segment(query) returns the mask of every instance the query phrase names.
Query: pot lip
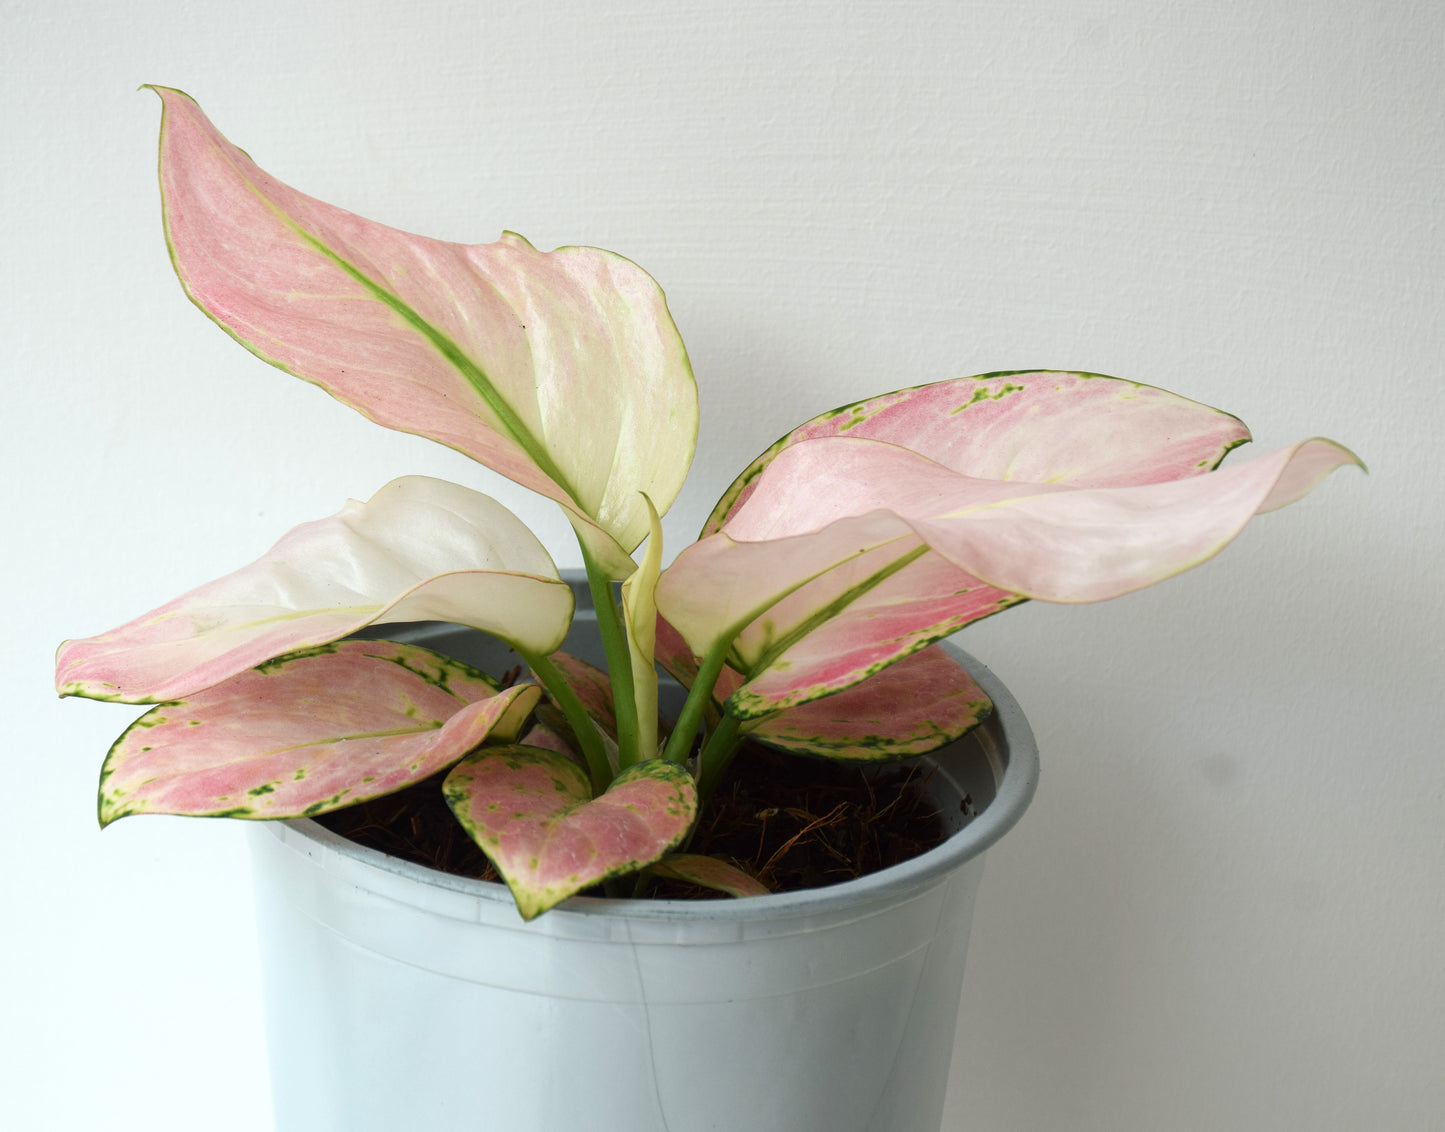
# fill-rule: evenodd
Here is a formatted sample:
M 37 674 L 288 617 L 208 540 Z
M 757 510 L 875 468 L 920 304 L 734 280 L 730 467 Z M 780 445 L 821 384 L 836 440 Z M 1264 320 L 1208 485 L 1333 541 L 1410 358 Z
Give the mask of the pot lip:
M 948 875 L 989 848 L 1016 824 L 1034 796 L 1039 774 L 1038 750 L 1032 731 L 1018 702 L 989 668 L 947 640 L 942 645 L 961 662 L 994 703 L 993 721 L 982 726 L 999 728 L 1009 756 L 992 801 L 965 826 L 939 846 L 908 861 L 873 874 L 831 886 L 732 900 L 620 900 L 580 896 L 569 898 L 537 921 L 608 917 L 635 920 L 740 923 L 835 911 L 941 882 Z M 512 895 L 504 884 L 451 875 L 387 855 L 342 838 L 309 818 L 261 823 L 282 840 L 304 839 L 353 863 L 432 889 L 441 889 L 486 903 L 513 906 Z

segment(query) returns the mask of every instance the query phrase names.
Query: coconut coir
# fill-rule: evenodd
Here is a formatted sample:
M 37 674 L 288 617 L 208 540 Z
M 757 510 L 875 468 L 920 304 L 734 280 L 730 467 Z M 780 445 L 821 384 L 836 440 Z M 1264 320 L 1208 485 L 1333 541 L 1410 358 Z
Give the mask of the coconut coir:
M 928 766 L 913 762 L 873 768 L 784 754 L 750 743 L 740 750 L 724 782 L 704 807 L 688 852 L 724 857 L 777 892 L 820 887 L 848 880 L 906 861 L 940 844 L 946 833 L 941 817 L 926 795 Z M 408 789 L 321 816 L 319 823 L 354 842 L 422 865 L 461 876 L 496 881 L 499 875 L 447 808 L 440 787 L 445 771 Z M 719 898 L 720 893 L 679 882 L 655 880 L 643 894 L 656 898 Z

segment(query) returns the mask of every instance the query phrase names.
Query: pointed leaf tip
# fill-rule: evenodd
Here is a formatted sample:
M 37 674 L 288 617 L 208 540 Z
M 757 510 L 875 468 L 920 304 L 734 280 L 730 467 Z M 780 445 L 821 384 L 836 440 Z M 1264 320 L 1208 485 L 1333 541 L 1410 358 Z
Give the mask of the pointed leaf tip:
M 518 518 L 492 498 L 447 482 L 413 475 L 386 484 L 368 503 L 349 502 L 337 515 L 292 529 L 262 558 L 105 634 L 64 643 L 57 654 L 56 685 L 59 693 L 129 703 L 157 702 L 185 697 L 276 656 L 333 641 L 372 623 L 438 619 L 469 625 L 540 653 L 558 647 L 570 622 L 574 600 L 543 546 Z
M 598 561 L 620 579 L 632 570 L 628 553 L 646 536 L 647 516 L 638 494 L 645 491 L 665 511 L 681 486 L 696 440 L 697 400 L 690 363 L 659 286 L 640 267 L 613 253 L 578 246 L 542 253 L 512 233 L 489 245 L 462 245 L 403 233 L 311 198 L 275 180 L 221 134 L 190 97 L 171 88 L 152 87 L 162 99 L 161 178 L 164 224 L 175 270 L 188 296 L 235 339 L 265 361 L 321 387 L 381 425 L 432 438 L 561 503 Z

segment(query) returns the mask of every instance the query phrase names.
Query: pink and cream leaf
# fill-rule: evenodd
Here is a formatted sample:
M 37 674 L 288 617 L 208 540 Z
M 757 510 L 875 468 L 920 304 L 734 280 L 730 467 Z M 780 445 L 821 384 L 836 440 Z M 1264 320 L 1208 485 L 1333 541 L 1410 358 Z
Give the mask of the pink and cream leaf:
M 157 706 L 137 720 L 112 747 L 102 771 L 98 810 L 102 826 L 131 814 L 156 813 L 265 819 L 309 816 L 400 790 L 446 768 L 493 733 L 514 737 L 541 694 L 535 685 L 520 685 L 500 692 L 485 674 L 420 647 L 383 641 L 346 641 L 278 658 L 182 700 Z
M 491 860 L 508 885 L 523 919 L 531 919 L 572 895 L 609 878 L 629 874 L 655 862 L 684 838 L 697 812 L 697 794 L 692 778 L 683 768 L 663 760 L 640 762 L 624 770 L 601 796 L 592 798 L 587 773 L 572 761 L 551 751 L 518 746 L 477 751 L 456 766 L 444 782 L 445 797 L 459 821 Z
M 649 868 L 654 876 L 677 880 L 707 888 L 740 898 L 768 895 L 770 891 L 764 884 L 743 870 L 717 857 L 694 854 L 671 854 Z
M 446 481 L 414 476 L 392 481 L 365 504 L 351 500 L 337 515 L 294 528 L 263 557 L 239 571 L 202 586 L 108 633 L 63 643 L 57 656 L 56 686 L 59 693 L 127 703 L 153 703 L 183 698 L 279 655 L 335 641 L 369 624 L 425 620 L 450 621 L 490 632 L 531 652 L 545 654 L 560 645 L 570 623 L 574 599 L 542 545 L 520 520 L 494 499 Z
M 463 245 L 407 234 L 315 200 L 277 181 L 221 135 L 187 94 L 157 86 L 163 105 L 160 171 L 165 230 L 175 268 L 187 295 L 237 341 L 271 364 L 317 385 L 378 423 L 446 444 L 562 505 L 596 559 L 618 579 L 631 573 L 630 553 L 648 533 L 643 491 L 665 512 L 682 484 L 696 442 L 696 390 L 686 353 L 658 284 L 636 265 L 610 252 L 575 246 L 542 253 L 511 232 L 489 245 Z
M 1100 375 L 1058 371 L 1023 371 L 981 375 L 904 389 L 831 410 L 799 426 L 755 460 L 724 493 L 702 534 L 714 534 L 748 496 L 769 463 L 784 449 L 805 440 L 839 435 L 877 440 L 905 447 L 963 474 L 980 479 L 1070 483 L 1081 486 L 1119 486 L 1177 479 L 1213 469 L 1229 450 L 1249 440 L 1248 429 L 1234 416 L 1154 387 Z
M 1351 453 L 1330 441 L 1314 440 L 1207 475 L 1136 485 L 1099 487 L 975 479 L 893 444 L 848 436 L 801 441 L 780 451 L 722 530 L 684 550 L 658 585 L 658 607 L 698 657 L 731 643 L 738 667 L 752 680 L 766 679 L 769 708 L 859 681 L 886 661 L 889 650 L 898 657 L 1012 600 L 1029 598 L 1068 603 L 1105 600 L 1155 583 L 1205 561 L 1233 539 L 1251 516 L 1298 498 L 1336 467 L 1359 462 Z M 846 630 L 859 632 L 856 664 L 821 681 L 817 664 L 794 667 L 789 650 L 920 561 L 932 577 L 947 579 L 947 569 L 930 561 L 935 554 L 956 569 L 955 612 L 940 607 L 940 592 L 897 592 L 885 618 L 871 626 L 858 618 Z

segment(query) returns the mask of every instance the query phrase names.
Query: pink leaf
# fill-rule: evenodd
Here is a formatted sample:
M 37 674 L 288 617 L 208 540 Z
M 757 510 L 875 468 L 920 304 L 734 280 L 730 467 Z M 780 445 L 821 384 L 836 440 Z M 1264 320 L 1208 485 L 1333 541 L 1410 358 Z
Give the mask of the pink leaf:
M 1091 374 L 1037 371 L 982 375 L 901 390 L 833 410 L 800 426 L 753 462 L 723 495 L 703 531 L 713 535 L 749 499 L 777 455 L 802 442 L 831 437 L 876 440 L 903 447 L 972 479 L 1105 486 L 1160 482 L 1195 475 L 1213 468 L 1228 451 L 1249 439 L 1244 425 L 1234 417 L 1154 387 Z M 733 708 L 758 715 L 845 687 L 865 673 L 1025 598 L 984 582 L 937 554 L 906 562 L 922 548 L 900 542 L 855 555 L 781 597 L 738 633 L 731 650 L 755 677 L 747 695 L 734 701 Z M 824 502 L 828 489 L 813 482 L 797 488 L 809 503 Z M 850 514 L 855 500 L 844 494 L 835 501 Z M 892 506 L 887 483 L 880 507 Z
M 564 899 L 607 878 L 628 874 L 657 860 L 685 836 L 696 814 L 697 800 L 693 778 L 682 768 L 661 759 L 638 763 L 624 771 L 600 797 L 592 798 L 586 772 L 568 759 L 549 751 L 518 746 L 480 751 L 462 761 L 446 778 L 444 789 L 452 811 L 504 877 L 525 920 L 533 918 Z
M 776 696 L 767 681 L 771 671 L 740 693 L 743 678 L 733 669 L 725 667 L 715 688 L 715 701 L 727 700 L 728 712 L 747 721 L 742 728 L 749 738 L 780 749 L 843 760 L 887 760 L 924 754 L 958 737 L 982 721 L 993 708 L 990 701 L 965 670 L 943 648 L 932 648 L 898 659 L 880 645 L 881 669 L 837 692 L 826 682 L 840 670 L 847 676 L 861 663 L 859 649 L 850 650 L 832 630 L 843 621 L 828 622 L 788 655 L 810 652 L 818 659 L 810 671 L 828 688 L 825 699 L 804 684 L 801 669 L 784 669 L 779 679 L 789 684 Z M 665 619 L 658 618 L 658 662 L 688 688 L 697 675 L 697 663 L 683 639 Z
M 672 854 L 651 866 L 650 871 L 656 876 L 678 880 L 708 888 L 740 898 L 770 894 L 768 888 L 751 875 L 719 858 L 694 854 Z
M 189 297 L 238 341 L 271 364 L 318 385 L 380 424 L 434 439 L 563 504 L 598 559 L 619 578 L 632 571 L 627 555 L 648 532 L 644 492 L 665 512 L 681 486 L 696 441 L 696 391 L 684 348 L 656 283 L 636 265 L 611 253 L 584 247 L 540 253 L 514 233 L 488 245 L 463 245 L 409 235 L 305 196 L 274 179 L 222 136 L 186 94 L 155 87 L 162 100 L 161 181 L 166 233 L 176 270 Z
M 263 557 L 239 571 L 202 586 L 106 634 L 63 643 L 57 657 L 56 686 L 59 693 L 127 703 L 152 703 L 182 698 L 279 655 L 339 639 L 368 624 L 422 620 L 452 621 L 490 632 L 533 652 L 546 653 L 561 643 L 570 622 L 574 599 L 543 547 L 521 521 L 495 500 L 457 485 L 424 477 L 405 477 L 385 486 L 366 505 L 351 500 L 337 515 L 292 529 Z
M 499 692 L 484 674 L 419 647 L 381 641 L 347 641 L 279 658 L 178 702 L 162 704 L 143 715 L 114 745 L 102 769 L 99 809 L 102 826 L 129 814 L 158 813 L 255 818 L 284 818 L 316 814 L 402 789 L 439 771 L 482 742 L 494 730 L 511 739 L 541 694 L 537 686 L 525 685 Z
M 780 749 L 841 760 L 876 761 L 923 755 L 961 736 L 984 719 L 992 709 L 991 701 L 959 664 L 941 647 L 933 646 L 889 665 L 844 690 L 766 715 L 746 733 L 749 737 Z M 769 702 L 765 691 L 729 701 L 728 711 L 739 716 Z
M 1316 440 L 1209 475 L 1135 486 L 1093 487 L 968 477 L 899 446 L 866 439 L 833 437 L 800 442 L 781 451 L 721 531 L 686 549 L 659 585 L 659 607 L 698 656 L 729 642 L 752 680 L 750 715 L 856 682 L 892 654 L 899 656 L 1016 596 L 1068 603 L 1104 600 L 1162 580 L 1206 560 L 1230 542 L 1252 515 L 1300 497 L 1333 468 L 1359 461 L 1330 441 Z M 794 669 L 788 653 L 826 623 L 847 613 L 865 594 L 894 598 L 884 618 L 853 619 L 859 651 L 846 670 L 819 678 L 826 657 Z M 916 593 L 886 583 L 919 562 L 931 582 Z M 951 574 L 930 559 L 935 555 L 954 567 L 952 597 L 937 585 Z M 996 601 L 980 590 L 979 583 L 999 591 Z
M 612 687 L 606 672 L 587 662 L 564 652 L 551 653 L 550 659 L 561 672 L 591 718 L 597 722 L 608 736 L 615 741 L 617 733 Z
M 756 459 L 725 492 L 702 533 L 714 534 L 752 492 L 757 479 L 780 450 L 804 440 L 843 435 L 883 441 L 905 447 L 966 475 L 981 479 L 1067 482 L 1082 486 L 1118 486 L 1176 479 L 1213 468 L 1230 449 L 1249 440 L 1249 432 L 1238 418 L 1154 387 L 1093 374 L 1050 371 L 986 374 L 901 390 L 838 408 L 804 423 Z

